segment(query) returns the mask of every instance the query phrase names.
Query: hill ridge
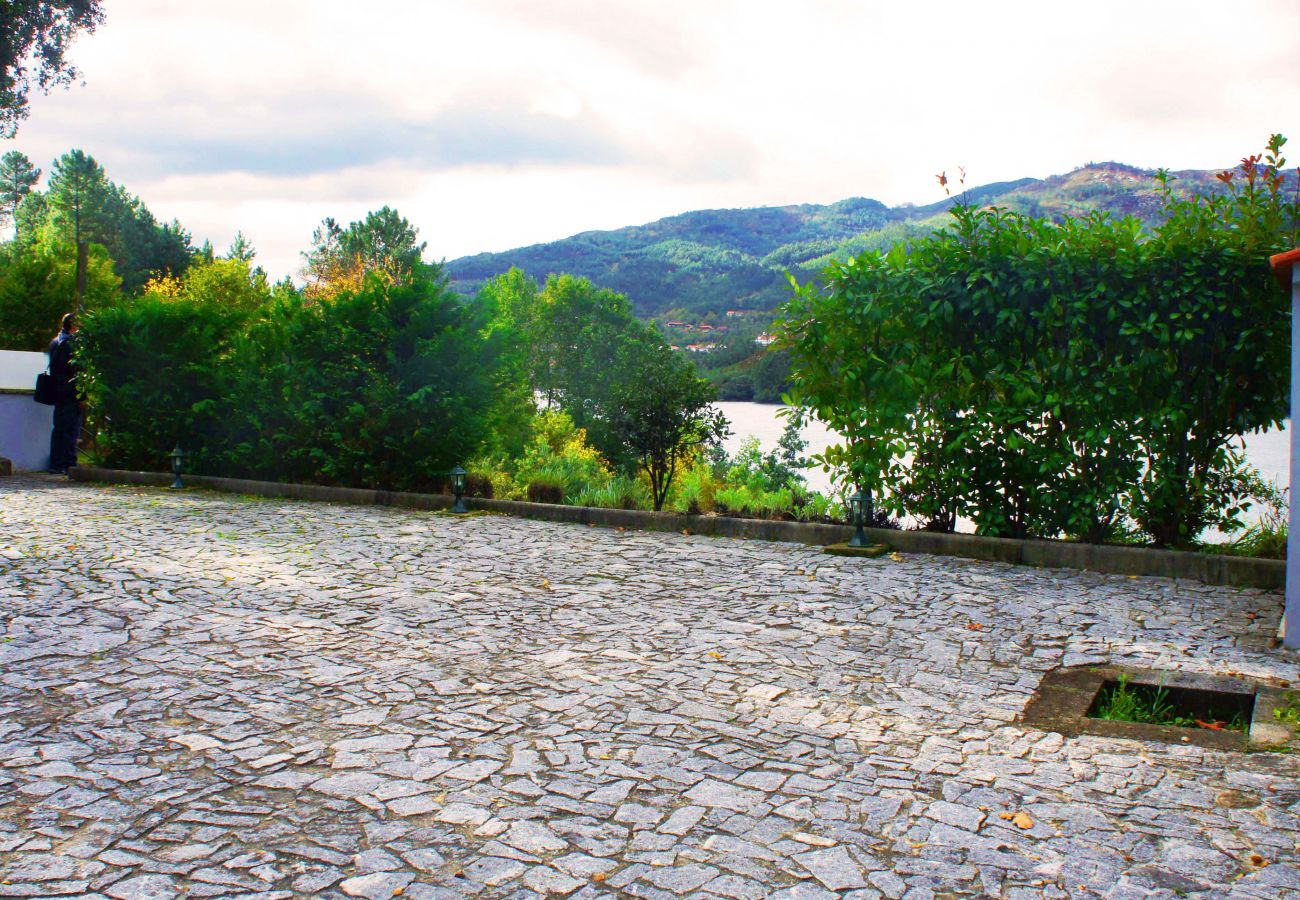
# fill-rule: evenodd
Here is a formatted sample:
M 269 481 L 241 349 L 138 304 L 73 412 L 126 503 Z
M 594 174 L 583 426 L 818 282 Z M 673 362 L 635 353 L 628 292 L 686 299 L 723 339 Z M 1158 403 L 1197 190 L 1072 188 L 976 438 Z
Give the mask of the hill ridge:
M 1088 163 L 1064 174 L 997 182 L 971 187 L 931 204 L 890 206 L 869 197 L 848 197 L 832 203 L 691 210 L 645 223 L 616 229 L 585 231 L 554 241 L 457 258 L 446 264 L 453 290 L 472 295 L 487 280 L 515 266 L 540 280 L 553 273 L 572 273 L 629 296 L 639 317 L 722 314 L 728 309 L 771 310 L 785 300 L 789 290 L 786 272 L 809 278 L 829 259 L 887 247 L 898 240 L 922 235 L 945 223 L 948 209 L 962 198 L 984 205 L 993 203 L 1026 214 L 1060 218 L 1098 210 L 1115 215 L 1134 215 L 1149 224 L 1159 221 L 1162 205 L 1155 171 L 1114 161 Z M 1183 195 L 1220 188 L 1212 170 L 1172 171 L 1174 191 Z

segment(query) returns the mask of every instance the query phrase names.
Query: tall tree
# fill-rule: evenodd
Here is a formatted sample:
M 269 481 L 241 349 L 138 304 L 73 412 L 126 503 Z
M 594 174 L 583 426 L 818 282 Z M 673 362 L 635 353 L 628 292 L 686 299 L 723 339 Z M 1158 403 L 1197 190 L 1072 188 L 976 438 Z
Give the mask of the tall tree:
M 48 199 L 50 218 L 55 227 L 75 244 L 92 241 L 109 246 L 111 227 L 108 214 L 112 189 L 100 164 L 91 156 L 78 149 L 72 149 L 53 163 L 48 187 Z
M 46 198 L 47 211 L 43 223 L 54 235 L 75 245 L 82 242 L 101 244 L 108 250 L 126 292 L 134 292 L 157 274 L 181 275 L 187 267 L 194 253 L 189 234 L 178 222 L 159 223 L 141 199 L 108 179 L 103 169 L 93 157 L 75 148 L 64 155 L 52 166 Z M 25 222 L 29 220 L 25 203 L 18 216 Z
M 703 446 L 720 442 L 728 433 L 727 420 L 712 404 L 716 392 L 709 382 L 696 376 L 693 366 L 652 335 L 647 334 L 644 340 L 628 342 L 619 352 L 617 381 L 613 388 L 609 413 L 609 430 L 613 443 L 620 448 L 624 457 L 645 473 L 650 484 L 654 511 L 661 510 L 671 489 L 676 472 Z
M 92 32 L 104 20 L 99 0 L 0 0 L 0 138 L 10 138 L 16 133 L 18 124 L 28 113 L 29 94 L 33 86 L 44 93 L 56 85 L 68 85 L 80 75 L 64 56 L 78 31 Z
M 236 235 L 226 255 L 227 259 L 243 261 L 250 264 L 256 255 L 256 250 L 250 241 L 243 235 L 242 231 L 237 231 Z
M 340 287 L 358 287 L 368 274 L 376 273 L 388 282 L 405 283 L 418 276 L 436 279 L 441 273 L 441 267 L 425 264 L 422 257 L 427 244 L 418 241 L 418 230 L 395 210 L 385 205 L 381 210 L 369 212 L 364 220 L 352 222 L 345 228 L 330 216 L 313 233 L 311 250 L 303 254 L 305 259 L 304 274 L 313 293 L 329 292 Z
M 33 165 L 28 157 L 19 151 L 14 150 L 6 153 L 0 158 L 0 227 L 6 222 L 13 222 L 17 229 L 17 207 L 33 189 L 40 175 L 41 170 Z

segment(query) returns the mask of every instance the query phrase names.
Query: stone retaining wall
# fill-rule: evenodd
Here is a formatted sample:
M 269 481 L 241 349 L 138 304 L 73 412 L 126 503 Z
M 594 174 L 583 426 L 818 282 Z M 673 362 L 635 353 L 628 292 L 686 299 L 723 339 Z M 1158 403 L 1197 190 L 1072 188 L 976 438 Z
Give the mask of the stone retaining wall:
M 902 552 L 927 553 L 1045 567 L 1079 569 L 1106 573 L 1187 579 L 1210 584 L 1282 590 L 1285 582 L 1285 561 L 1134 547 L 1082 544 L 1062 541 L 1020 540 L 973 535 L 866 529 L 870 539 Z M 473 509 L 543 520 L 675 532 L 822 545 L 846 541 L 854 532 L 849 526 L 570 506 L 466 497 L 466 504 Z M 186 485 L 251 495 L 432 510 L 449 508 L 453 502 L 450 496 L 271 482 L 209 476 L 186 475 Z M 76 481 L 169 486 L 172 474 L 121 471 L 82 466 L 70 471 Z

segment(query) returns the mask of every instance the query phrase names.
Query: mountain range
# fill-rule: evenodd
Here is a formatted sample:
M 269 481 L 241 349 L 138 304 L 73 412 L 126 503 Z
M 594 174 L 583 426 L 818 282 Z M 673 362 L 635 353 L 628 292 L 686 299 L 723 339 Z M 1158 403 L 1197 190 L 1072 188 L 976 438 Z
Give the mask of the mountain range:
M 981 205 L 992 204 L 1026 214 L 1058 218 L 1100 210 L 1115 216 L 1133 215 L 1150 224 L 1160 219 L 1161 201 L 1154 171 L 1111 162 L 1087 164 L 1069 173 L 1041 179 L 1028 178 L 979 186 L 925 206 L 907 204 L 891 207 L 876 200 L 854 197 L 831 204 L 691 211 L 646 224 L 605 231 L 585 232 L 553 242 L 459 258 L 446 263 L 453 290 L 471 295 L 487 280 L 515 266 L 541 281 L 550 273 L 571 273 L 629 296 L 637 316 L 697 319 L 733 308 L 765 312 L 779 306 L 789 294 L 787 272 L 802 280 L 813 276 L 830 258 L 846 258 L 868 249 L 884 249 L 899 240 L 926 234 L 946 223 L 948 208 L 961 197 Z M 1215 171 L 1188 170 L 1173 173 L 1176 194 L 1216 189 Z

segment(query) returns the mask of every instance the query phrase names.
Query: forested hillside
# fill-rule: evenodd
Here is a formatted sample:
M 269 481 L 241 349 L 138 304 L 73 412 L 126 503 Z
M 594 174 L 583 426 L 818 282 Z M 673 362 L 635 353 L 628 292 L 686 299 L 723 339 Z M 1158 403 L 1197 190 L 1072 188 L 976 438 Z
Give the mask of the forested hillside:
M 873 199 L 852 198 L 829 204 L 745 209 L 693 211 L 647 224 L 610 231 L 585 232 L 560 241 L 457 259 L 447 263 L 454 290 L 471 295 L 488 279 L 515 266 L 540 279 L 551 273 L 572 273 L 629 296 L 639 317 L 701 317 L 729 309 L 772 310 L 788 297 L 787 271 L 801 278 L 811 277 L 830 256 L 844 257 L 930 231 L 944 224 L 955 196 L 929 205 L 889 207 Z M 964 194 L 975 202 L 998 205 L 1029 214 L 1056 217 L 1102 211 L 1115 215 L 1133 214 L 1152 225 L 1161 211 L 1154 172 L 1116 163 L 1099 163 L 1042 180 L 1029 178 L 971 188 Z M 1176 191 L 1213 190 L 1217 185 L 1212 171 L 1177 172 Z

